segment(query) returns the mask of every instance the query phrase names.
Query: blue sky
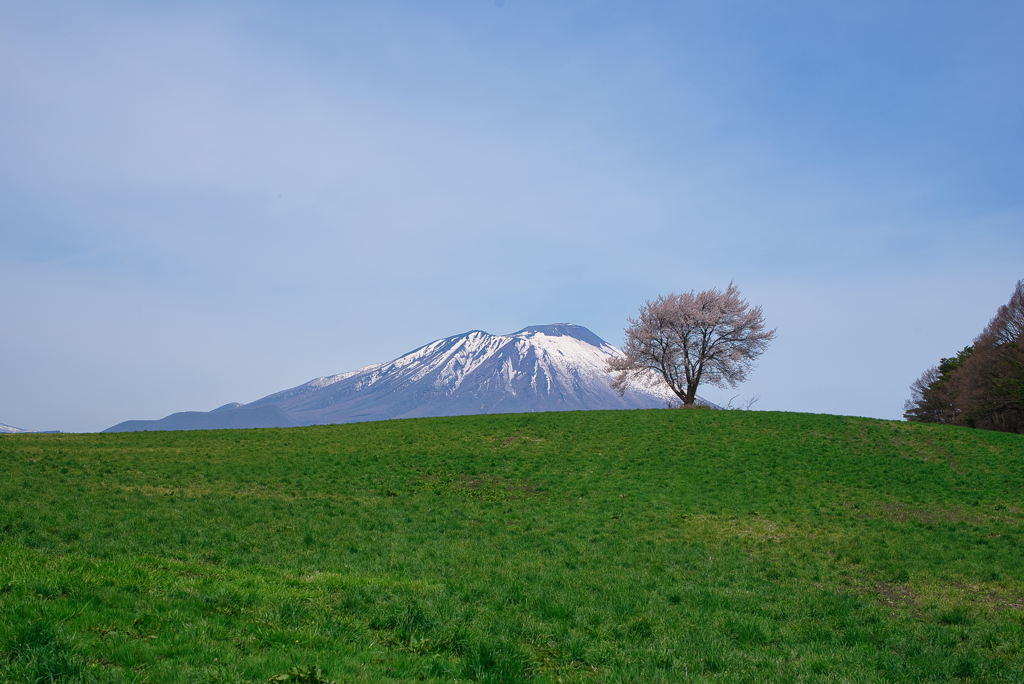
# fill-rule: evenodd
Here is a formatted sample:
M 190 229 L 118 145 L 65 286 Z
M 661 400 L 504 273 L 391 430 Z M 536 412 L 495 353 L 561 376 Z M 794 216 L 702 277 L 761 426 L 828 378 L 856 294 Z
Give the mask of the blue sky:
M 439 2 L 29 3 L 0 0 L 0 285 L 5 313 L 0 331 L 0 421 L 28 429 L 99 430 L 118 422 L 251 400 L 317 377 L 385 361 L 435 339 L 475 328 L 503 334 L 530 325 L 572 321 L 619 345 L 627 318 L 657 294 L 736 284 L 779 334 L 748 383 L 735 390 L 700 389 L 711 400 L 761 395 L 757 408 L 899 418 L 908 386 L 925 368 L 971 342 L 1024 273 L 1024 5 L 1014 2 L 543 2 L 526 0 Z

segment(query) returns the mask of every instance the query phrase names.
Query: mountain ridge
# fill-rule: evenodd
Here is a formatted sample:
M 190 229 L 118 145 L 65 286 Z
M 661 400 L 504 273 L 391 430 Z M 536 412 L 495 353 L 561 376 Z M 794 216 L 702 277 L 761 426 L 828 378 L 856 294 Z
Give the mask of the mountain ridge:
M 569 322 L 527 327 L 506 335 L 493 335 L 481 330 L 472 330 L 425 344 L 391 361 L 368 365 L 353 371 L 315 378 L 309 382 L 262 397 L 247 404 L 230 403 L 208 412 L 180 412 L 156 421 L 124 421 L 103 432 L 178 429 L 223 429 L 239 427 L 281 427 L 417 417 L 566 410 L 602 410 L 664 407 L 674 397 L 667 388 L 631 388 L 621 396 L 610 387 L 611 375 L 604 369 L 609 359 L 622 353 L 586 328 Z

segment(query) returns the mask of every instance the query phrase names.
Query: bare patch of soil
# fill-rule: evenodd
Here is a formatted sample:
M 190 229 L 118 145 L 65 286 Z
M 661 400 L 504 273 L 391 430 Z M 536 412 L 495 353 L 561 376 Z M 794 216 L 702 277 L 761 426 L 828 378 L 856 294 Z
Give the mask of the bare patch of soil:
M 909 584 L 897 584 L 881 581 L 875 583 L 873 588 L 878 594 L 880 603 L 896 608 L 909 608 L 916 609 L 919 605 L 919 597 L 911 588 Z
M 532 437 L 524 434 L 524 430 L 519 430 L 513 434 L 502 438 L 492 437 L 484 438 L 488 441 L 493 442 L 500 440 L 499 443 L 492 446 L 493 450 L 510 448 L 518 444 L 533 443 L 538 443 L 544 441 L 540 438 Z
M 883 503 L 881 507 L 883 517 L 900 522 L 907 522 L 915 520 L 924 524 L 933 524 L 941 522 L 959 523 L 964 522 L 978 525 L 988 522 L 988 517 L 980 514 L 967 514 L 963 511 L 936 509 L 913 509 L 901 503 Z
M 480 475 L 440 476 L 423 476 L 412 483 L 413 489 L 428 490 L 438 492 L 460 492 L 475 498 L 514 500 L 542 494 L 546 489 L 541 485 L 523 480 L 512 480 L 486 474 Z

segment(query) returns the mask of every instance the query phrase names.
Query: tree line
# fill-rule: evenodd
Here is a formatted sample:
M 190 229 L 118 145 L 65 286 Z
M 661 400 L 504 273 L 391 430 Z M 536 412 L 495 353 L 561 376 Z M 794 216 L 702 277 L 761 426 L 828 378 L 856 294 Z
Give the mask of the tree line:
M 911 386 L 911 397 L 904 403 L 904 416 L 908 421 L 962 425 L 974 428 L 1024 434 L 1024 279 L 1017 283 L 1009 302 L 1001 307 L 972 344 L 924 372 Z

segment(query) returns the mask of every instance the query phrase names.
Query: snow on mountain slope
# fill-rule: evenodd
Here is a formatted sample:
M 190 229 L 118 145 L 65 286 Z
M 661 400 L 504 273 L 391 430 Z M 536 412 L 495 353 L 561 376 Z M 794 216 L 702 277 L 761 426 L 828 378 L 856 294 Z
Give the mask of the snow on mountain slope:
M 0 423 L 0 434 L 59 434 L 61 431 L 40 431 L 23 429 Z
M 284 427 L 292 425 L 328 424 L 415 417 L 547 411 L 663 408 L 673 396 L 666 386 L 630 389 L 621 398 L 610 386 L 611 376 L 605 369 L 608 360 L 621 352 L 585 328 L 570 323 L 529 327 L 509 335 L 494 335 L 477 330 L 437 340 L 389 362 L 370 365 L 351 372 L 317 378 L 299 386 L 270 395 L 246 405 L 227 404 L 211 412 L 184 412 L 156 421 L 127 421 L 107 430 L 128 431 L 147 429 L 216 429 L 238 427 Z
M 247 406 L 275 403 L 301 424 L 349 422 L 392 418 L 537 411 L 613 409 L 664 407 L 669 397 L 667 391 L 633 390 L 620 397 L 609 386 L 611 378 L 604 368 L 608 359 L 620 352 L 583 327 L 569 324 L 529 327 L 509 335 L 494 335 L 481 331 L 473 331 L 432 342 L 393 361 L 367 367 L 351 373 L 317 379 L 296 388 L 272 395 Z

